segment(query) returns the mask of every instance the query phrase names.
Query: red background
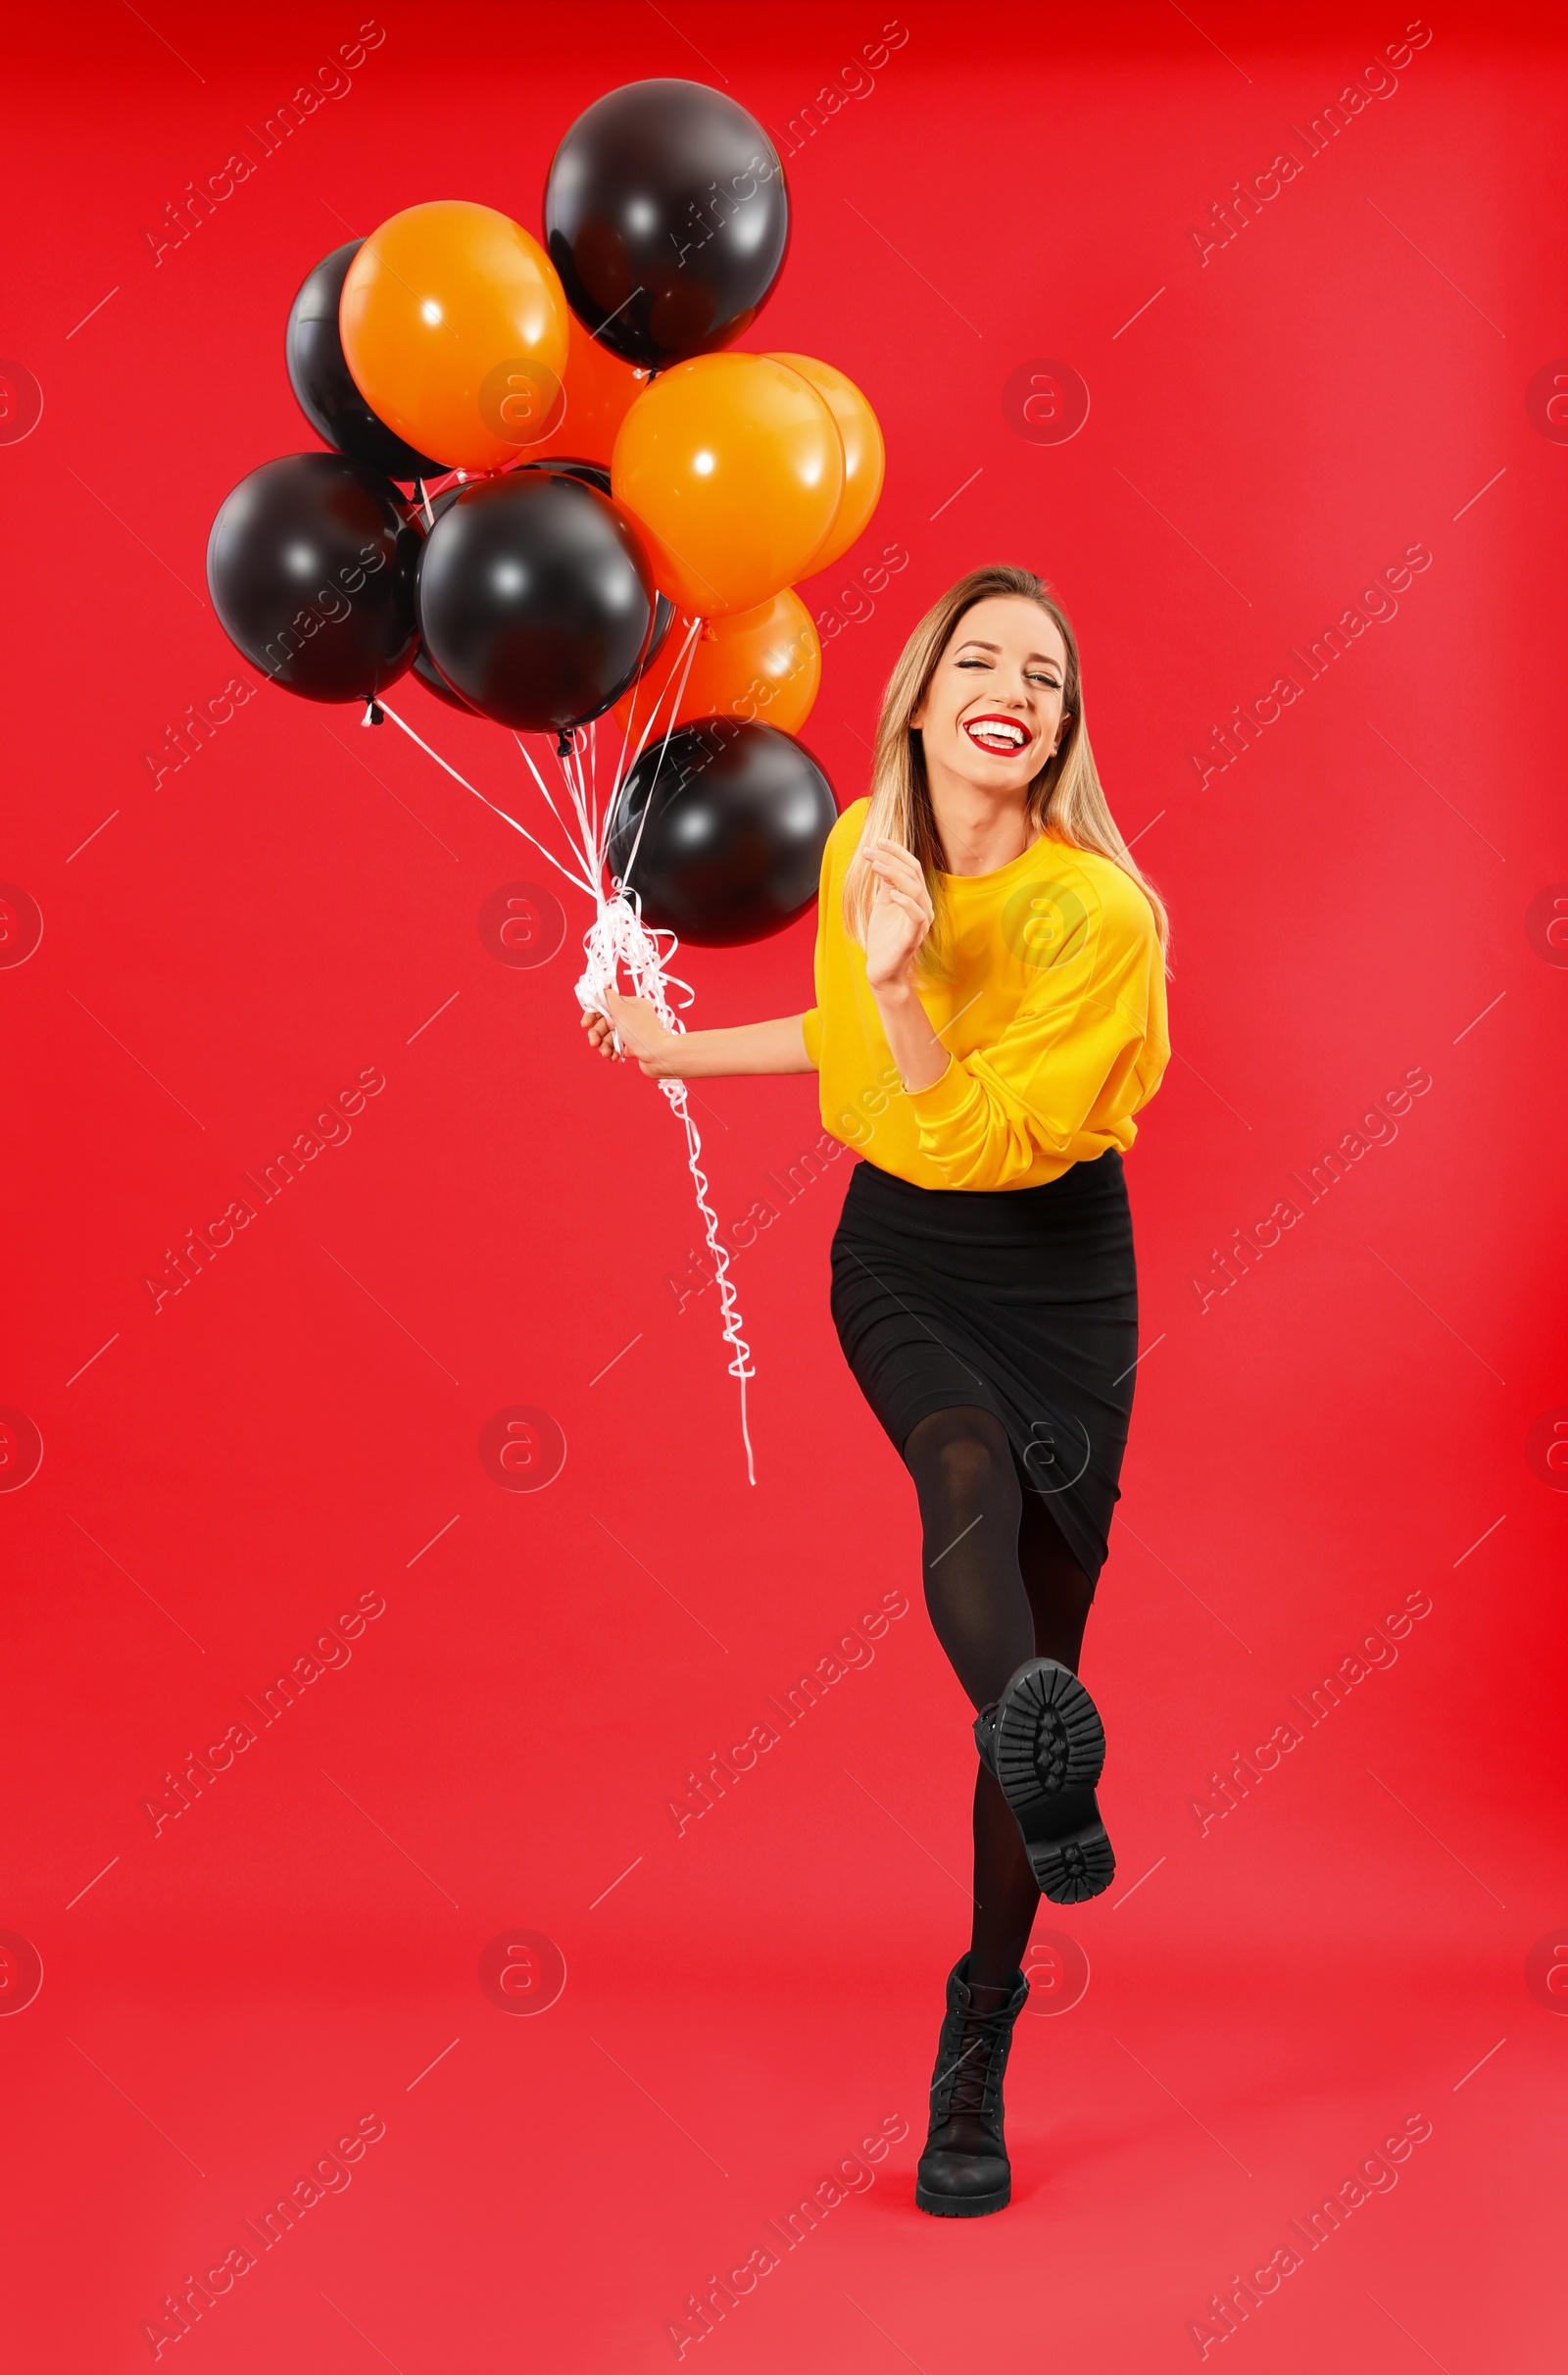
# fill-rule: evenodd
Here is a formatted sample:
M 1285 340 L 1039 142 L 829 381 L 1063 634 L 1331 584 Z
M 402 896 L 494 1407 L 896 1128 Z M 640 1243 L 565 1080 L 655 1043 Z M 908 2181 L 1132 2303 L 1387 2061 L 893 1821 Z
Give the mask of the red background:
M 9 292 L 1 346 L 43 389 L 40 424 L 0 454 L 6 510 L 7 878 L 42 910 L 37 953 L 4 972 L 11 1296 L 0 1396 L 42 1430 L 42 1467 L 0 1504 L 7 1552 L 5 1928 L 42 1954 L 42 1989 L 0 2026 L 7 2103 L 8 2365 L 104 2374 L 148 2363 L 147 2321 L 364 2116 L 386 2133 L 159 2361 L 214 2369 L 661 2368 L 672 2320 L 886 2120 L 908 2133 L 683 2359 L 752 2369 L 1181 2368 L 1211 2292 L 1256 2267 L 1407 2118 L 1432 2125 L 1397 2174 L 1211 2351 L 1266 2369 L 1555 2366 L 1564 1997 L 1528 1978 L 1563 1926 L 1559 1409 L 1563 966 L 1540 902 L 1561 878 L 1562 445 L 1526 390 L 1563 353 L 1560 18 L 1519 6 L 1445 9 L 1406 72 L 1206 263 L 1190 232 L 1402 33 L 1401 9 L 951 8 L 900 0 L 906 42 L 791 159 L 793 246 L 751 345 L 823 354 L 866 388 L 888 435 L 887 490 L 863 544 L 807 595 L 843 616 L 806 740 L 853 800 L 884 674 L 927 601 L 978 561 L 1021 561 L 1054 579 L 1082 636 L 1092 732 L 1115 816 L 1173 908 L 1172 1064 L 1129 1161 L 1147 1347 L 1120 1508 L 1084 1666 L 1108 1717 L 1116 1889 L 1041 1923 L 1088 1952 L 1090 1986 L 1067 2013 L 1022 2019 L 1008 2089 L 1015 2205 L 1000 2220 L 939 2224 L 911 2204 L 944 1974 L 966 1941 L 967 1711 L 920 1612 L 913 1495 L 840 1361 L 825 1266 L 847 1158 L 737 1259 L 760 1482 L 748 1488 L 711 1295 L 675 1305 L 696 1223 L 675 1128 L 653 1090 L 584 1059 L 567 946 L 535 969 L 498 964 L 476 927 L 484 900 L 542 862 L 396 733 L 265 690 L 156 789 L 144 756 L 241 668 L 204 598 L 204 539 L 223 493 L 262 459 L 310 446 L 281 364 L 288 300 L 319 254 L 419 198 L 466 194 L 537 225 L 546 164 L 574 115 L 613 83 L 662 74 L 716 80 L 777 130 L 879 34 L 882 7 L 389 7 L 354 82 L 156 266 L 144 232 L 357 28 L 323 5 L 227 13 L 164 4 L 35 15 L 7 73 Z M 699 1118 L 726 1228 L 817 1135 L 811 1081 L 705 1086 Z M 156 1313 L 142 1279 L 366 1067 L 386 1082 L 335 1148 Z M 157 1835 L 141 1803 L 366 1592 L 386 1602 L 353 1653 Z M 683 1836 L 662 1804 L 890 1590 L 910 1612 Z M 1234 765 L 1201 783 L 1189 755 L 1415 542 L 1432 566 Z M 1236 1808 L 1201 1831 L 1189 1803 L 1412 1592 L 1431 1611 Z M 1189 1280 L 1414 1067 L 1432 1087 L 1239 1283 L 1201 1308 Z M 810 919 L 760 948 L 688 956 L 701 1023 L 797 1011 L 809 1001 Z M 393 699 L 437 748 L 502 801 L 531 798 L 511 743 L 408 684 Z M 522 1403 L 560 1424 L 566 1462 L 546 1491 L 502 1491 L 478 1460 L 484 1422 Z M 548 2010 L 511 2017 L 478 1984 L 480 1953 L 512 1929 L 553 1940 L 568 1976 Z M 1087 424 L 1057 446 L 1016 434 L 1003 388 L 1041 357 L 1068 363 L 1091 391 Z M 890 542 L 909 561 L 870 605 L 843 589 Z

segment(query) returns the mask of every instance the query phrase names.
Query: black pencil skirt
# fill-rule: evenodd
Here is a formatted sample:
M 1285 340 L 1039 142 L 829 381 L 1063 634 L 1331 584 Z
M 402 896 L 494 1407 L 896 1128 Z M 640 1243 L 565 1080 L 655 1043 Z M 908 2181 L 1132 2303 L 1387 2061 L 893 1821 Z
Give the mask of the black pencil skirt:
M 1093 1583 L 1103 1564 L 1132 1410 L 1138 1355 L 1138 1305 L 1134 1240 L 1121 1153 L 1115 1147 L 1043 1184 L 1004 1192 L 923 1189 L 861 1160 L 854 1167 L 831 1252 L 833 1319 L 849 1365 L 876 1417 L 900 1453 L 916 1422 L 939 1409 L 975 1405 L 992 1412 L 1006 1429 L 1024 1485 L 1045 1497 L 1075 1558 Z

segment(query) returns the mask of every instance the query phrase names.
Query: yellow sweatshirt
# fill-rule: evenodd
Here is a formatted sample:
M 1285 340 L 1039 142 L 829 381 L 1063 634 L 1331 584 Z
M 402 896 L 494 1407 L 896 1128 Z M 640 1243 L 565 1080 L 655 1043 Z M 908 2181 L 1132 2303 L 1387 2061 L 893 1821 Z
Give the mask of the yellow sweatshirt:
M 904 1092 L 866 978 L 863 951 L 843 930 L 841 891 L 869 806 L 863 798 L 846 810 L 828 837 L 821 869 L 814 969 L 816 1005 L 803 1017 L 806 1047 L 820 1076 L 820 1113 L 827 1131 L 879 1166 L 919 1186 L 972 1190 L 1014 1189 L 1046 1182 L 1113 1145 L 1125 1151 L 1136 1137 L 1134 1113 L 1155 1094 L 1169 1056 L 1165 979 L 1152 910 L 1139 885 L 1114 861 L 1044 835 L 1009 865 L 980 875 L 941 875 L 954 954 L 947 979 L 918 985 L 921 1004 L 952 1058 L 947 1071 L 928 1089 Z

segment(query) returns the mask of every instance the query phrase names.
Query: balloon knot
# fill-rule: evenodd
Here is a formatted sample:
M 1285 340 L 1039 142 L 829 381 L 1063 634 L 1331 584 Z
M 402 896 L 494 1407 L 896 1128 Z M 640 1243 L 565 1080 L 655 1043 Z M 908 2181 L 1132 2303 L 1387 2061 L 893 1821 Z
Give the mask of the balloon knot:
M 362 725 L 375 726 L 383 723 L 385 712 L 373 698 L 368 701 L 366 714 L 362 721 Z
M 564 727 L 559 731 L 558 742 L 558 756 L 564 758 L 570 756 L 574 747 L 572 729 Z

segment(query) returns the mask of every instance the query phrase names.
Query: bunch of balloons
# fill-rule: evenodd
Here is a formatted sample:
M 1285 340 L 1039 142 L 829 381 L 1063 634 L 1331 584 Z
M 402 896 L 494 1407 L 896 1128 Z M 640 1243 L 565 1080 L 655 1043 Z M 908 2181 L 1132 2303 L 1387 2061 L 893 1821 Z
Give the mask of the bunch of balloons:
M 297 401 L 329 450 L 273 460 L 244 477 L 220 508 L 208 545 L 208 578 L 219 619 L 244 656 L 280 687 L 317 702 L 364 702 L 378 723 L 387 690 L 410 669 L 442 700 L 514 730 L 553 735 L 573 810 L 594 721 L 613 710 L 627 744 L 608 804 L 584 803 L 572 852 L 596 900 L 632 894 L 644 924 L 707 944 L 751 941 L 782 927 L 809 904 L 836 806 L 825 776 L 796 739 L 820 683 L 820 642 L 793 583 L 837 560 L 868 523 L 883 482 L 883 439 L 865 396 L 833 366 L 797 354 L 736 352 L 782 269 L 790 226 L 784 169 L 766 132 L 735 100 L 699 82 L 660 78 L 614 89 L 580 116 L 558 147 L 544 189 L 543 241 L 488 206 L 443 199 L 411 207 L 320 261 L 297 293 L 287 324 L 287 368 Z

